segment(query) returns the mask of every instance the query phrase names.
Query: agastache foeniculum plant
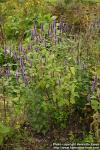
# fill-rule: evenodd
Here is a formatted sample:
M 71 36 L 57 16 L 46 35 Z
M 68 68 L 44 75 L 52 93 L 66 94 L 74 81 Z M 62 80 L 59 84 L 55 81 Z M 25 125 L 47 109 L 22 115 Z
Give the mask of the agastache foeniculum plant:
M 21 73 L 23 82 L 25 79 L 25 77 L 24 68 L 21 68 Z
M 20 56 L 20 67 L 24 68 L 22 67 L 24 67 L 24 63 L 22 58 Z
M 93 82 L 92 80 L 92 84 L 91 91 L 94 92 L 97 88 L 97 84 L 98 80 L 97 76 L 95 76 Z
M 96 96 L 99 100 L 100 98 L 100 92 L 97 92 L 98 87 L 99 79 L 97 75 L 96 74 L 93 78 L 93 80 L 91 86 L 91 90 L 87 97 L 88 102 L 89 101 L 93 100 L 91 99 L 91 95 L 95 95 L 95 93 L 97 93 Z
M 61 20 L 60 23 L 57 23 L 57 21 L 55 18 L 51 24 L 50 22 L 48 28 L 45 32 L 45 27 L 43 23 L 40 26 L 40 30 L 38 30 L 36 24 L 34 24 L 33 29 L 31 31 L 31 39 L 26 48 L 25 49 L 23 45 L 21 41 L 18 46 L 13 51 L 13 47 L 11 50 L 10 48 L 10 55 L 12 52 L 12 56 L 10 57 L 13 57 L 15 62 L 18 67 L 19 64 L 20 68 L 18 73 L 18 70 L 16 70 L 15 76 L 16 78 L 17 83 L 18 81 L 18 79 L 20 75 L 22 76 L 22 80 L 25 81 L 25 66 L 26 68 L 25 64 L 30 64 L 30 68 L 31 68 L 33 64 L 31 59 L 29 58 L 28 58 L 27 54 L 32 51 L 35 50 L 35 52 L 36 52 L 40 53 L 41 49 L 41 48 L 39 47 L 44 46 L 47 50 L 48 42 L 52 44 L 50 45 L 55 45 L 60 43 L 62 38 L 62 33 L 67 31 L 66 30 L 67 25 Z M 7 46 L 5 46 L 4 49 L 4 53 L 5 59 L 8 54 L 7 51 Z M 9 69 L 9 67 L 6 71 L 6 75 L 9 76 L 11 75 Z M 42 60 L 46 65 L 46 59 L 45 57 L 44 59 L 42 55 Z M 60 31 L 61 34 L 60 35 L 58 31 Z M 65 31 L 64 29 L 65 27 Z M 47 34 L 46 32 L 47 30 Z
M 41 32 L 44 32 L 44 26 L 45 25 L 41 24 Z
M 17 53 L 18 52 L 14 51 L 13 56 L 15 61 L 17 61 Z
M 22 52 L 23 49 L 22 44 L 21 42 L 18 47 L 19 52 Z
M 7 64 L 6 74 L 6 78 L 7 76 L 9 79 L 10 75 L 10 68 Z
M 32 50 L 32 44 L 30 44 L 32 43 L 28 44 L 27 48 L 29 49 L 27 50 Z

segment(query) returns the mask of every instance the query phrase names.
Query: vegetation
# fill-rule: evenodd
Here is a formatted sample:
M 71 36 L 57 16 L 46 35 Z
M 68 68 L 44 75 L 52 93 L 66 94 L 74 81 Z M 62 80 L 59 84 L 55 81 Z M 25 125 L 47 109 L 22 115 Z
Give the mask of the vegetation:
M 100 16 L 99 12 L 100 6 L 100 2 L 91 0 L 87 1 L 83 0 L 37 0 L 4 0 L 0 2 L 0 149 L 3 150 L 40 150 L 49 150 L 53 149 L 52 144 L 55 143 L 76 143 L 74 142 L 82 143 L 89 142 L 100 143 L 100 40 L 99 42 L 100 34 Z

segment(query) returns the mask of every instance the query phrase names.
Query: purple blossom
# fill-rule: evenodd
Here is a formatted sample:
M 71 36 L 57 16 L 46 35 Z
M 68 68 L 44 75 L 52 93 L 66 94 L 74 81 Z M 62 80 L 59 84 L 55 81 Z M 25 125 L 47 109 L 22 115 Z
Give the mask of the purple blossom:
M 17 59 L 17 52 L 14 52 L 13 55 L 15 62 Z
M 24 67 L 21 67 L 21 73 L 23 82 L 25 79 L 25 72 Z
M 22 58 L 20 56 L 20 66 L 23 67 L 24 67 L 24 63 Z
M 36 25 L 34 25 L 34 29 L 35 37 L 37 34 L 37 29 Z
M 94 81 L 92 81 L 92 84 L 91 91 L 94 92 L 97 86 L 96 82 Z
M 6 71 L 6 76 L 9 77 L 10 75 L 10 67 L 8 65 Z
M 29 44 L 28 46 L 28 50 L 31 50 L 32 48 L 32 44 Z
M 59 28 L 60 32 L 62 32 L 63 26 L 63 21 L 61 20 L 59 24 Z
M 31 33 L 31 37 L 33 40 L 35 36 L 35 32 L 34 29 L 32 29 Z
M 35 37 L 36 35 L 37 37 L 37 32 L 36 25 L 34 25 L 34 27 L 31 32 L 31 38 L 34 39 Z
M 23 51 L 21 52 L 23 52 L 23 56 L 26 56 L 25 49 L 23 47 Z
M 53 29 L 56 28 L 56 18 L 53 22 Z
M 54 29 L 54 33 L 56 36 L 56 26 Z
M 97 87 L 98 78 L 95 74 L 94 79 L 92 82 L 92 84 L 91 91 L 94 92 L 95 91 Z
M 18 47 L 19 52 L 21 52 L 23 49 L 21 42 Z

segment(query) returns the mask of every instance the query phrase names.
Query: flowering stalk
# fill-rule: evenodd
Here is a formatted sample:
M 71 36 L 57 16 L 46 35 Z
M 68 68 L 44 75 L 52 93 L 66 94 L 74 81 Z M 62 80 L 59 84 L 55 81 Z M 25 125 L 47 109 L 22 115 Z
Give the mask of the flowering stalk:
M 19 52 L 21 52 L 23 49 L 21 42 L 18 47 Z
M 21 73 L 23 82 L 25 79 L 24 67 L 21 67 Z
M 95 76 L 93 82 L 92 80 L 92 84 L 91 91 L 94 92 L 96 90 L 97 86 L 98 79 L 97 76 Z
M 23 59 L 21 57 L 20 59 L 20 67 L 23 67 L 24 65 Z
M 9 66 L 7 66 L 6 75 L 9 79 L 10 74 L 10 70 Z
M 13 55 L 15 61 L 17 61 L 17 52 L 14 52 Z
M 29 49 L 27 50 L 31 50 L 32 48 L 32 44 L 30 43 L 27 48 Z
M 33 40 L 35 36 L 35 32 L 34 29 L 32 29 L 31 34 L 31 39 Z

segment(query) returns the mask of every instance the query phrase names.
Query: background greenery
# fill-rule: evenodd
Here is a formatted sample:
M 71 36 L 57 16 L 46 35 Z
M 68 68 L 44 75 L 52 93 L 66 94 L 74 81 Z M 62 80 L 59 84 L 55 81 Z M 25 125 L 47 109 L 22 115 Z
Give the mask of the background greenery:
M 99 0 L 95 1 L 91 0 L 87 1 L 83 0 L 49 0 L 8 0 L 0 1 L 0 148 L 6 150 L 10 149 L 19 150 L 28 148 L 31 150 L 35 148 L 37 149 L 50 149 L 50 146 L 55 142 L 92 142 L 100 142 L 100 60 L 100 44 L 99 40 L 100 36 L 100 13 L 99 15 L 100 5 Z M 42 137 L 46 142 L 41 141 Z M 36 35 L 33 34 L 36 30 Z

